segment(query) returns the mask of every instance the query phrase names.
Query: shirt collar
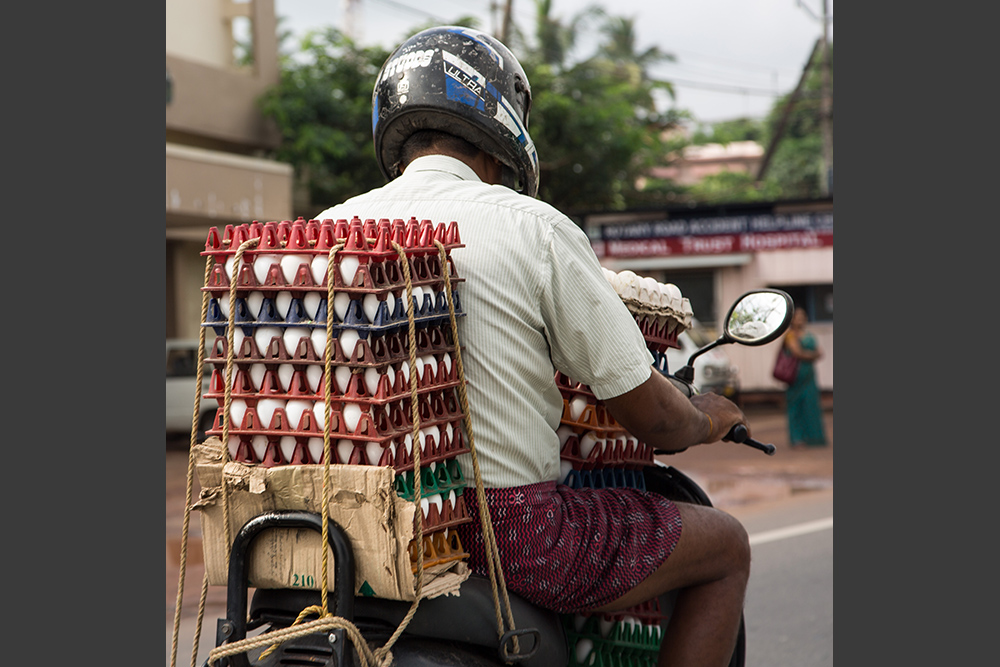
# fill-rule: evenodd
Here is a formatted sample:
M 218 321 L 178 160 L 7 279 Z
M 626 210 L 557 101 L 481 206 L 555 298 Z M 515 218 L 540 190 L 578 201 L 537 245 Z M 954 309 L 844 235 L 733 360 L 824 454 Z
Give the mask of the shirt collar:
M 482 181 L 471 167 L 457 158 L 441 155 L 426 155 L 414 159 L 407 167 L 404 174 L 435 171 L 449 174 L 466 181 Z

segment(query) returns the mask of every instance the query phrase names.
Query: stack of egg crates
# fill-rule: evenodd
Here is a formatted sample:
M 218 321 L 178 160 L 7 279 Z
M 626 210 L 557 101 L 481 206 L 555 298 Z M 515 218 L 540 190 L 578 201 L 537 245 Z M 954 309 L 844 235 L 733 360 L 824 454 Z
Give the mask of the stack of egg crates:
M 645 490 L 642 468 L 653 464 L 653 450 L 621 427 L 587 386 L 557 372 L 555 380 L 563 396 L 564 408 L 559 430 L 562 483 L 575 488 L 628 487 Z M 567 635 L 571 665 L 602 667 L 620 667 L 636 665 L 655 665 L 661 637 L 662 617 L 657 599 L 617 614 L 565 614 L 562 619 Z M 654 367 L 664 375 L 668 371 L 666 351 L 669 347 L 679 348 L 678 336 L 691 325 L 693 313 L 689 302 L 675 285 L 659 283 L 650 277 L 640 277 L 630 271 L 616 273 L 604 268 L 605 276 L 636 320 L 654 360 Z
M 569 662 L 569 667 L 655 667 L 663 634 L 661 624 L 662 616 L 656 599 L 615 614 L 604 613 L 563 615 L 563 623 L 567 638 Z
M 227 226 L 221 240 L 217 228 L 211 228 L 203 255 L 215 258 L 204 289 L 210 296 L 206 320 L 206 365 L 211 367 L 210 389 L 203 398 L 219 402 L 215 423 L 206 435 L 223 436 L 231 278 L 237 249 L 249 239 L 260 239 L 245 250 L 236 278 L 233 330 L 234 360 L 227 448 L 233 461 L 265 467 L 324 464 L 324 451 L 327 318 L 332 318 L 330 424 L 332 465 L 392 466 L 396 473 L 397 494 L 419 503 L 423 516 L 424 568 L 467 558 L 454 527 L 471 520 L 461 495 L 466 483 L 456 457 L 469 451 L 461 426 L 464 415 L 457 390 L 459 384 L 443 268 L 436 241 L 444 245 L 456 316 L 464 316 L 456 287 L 460 281 L 449 253 L 462 245 L 456 224 L 393 220 L 309 221 L 299 220 Z M 413 298 L 417 355 L 419 442 L 414 444 L 405 274 L 395 244 L 402 246 L 409 266 Z M 332 305 L 328 288 L 329 251 L 340 243 L 345 245 L 334 254 Z M 413 447 L 420 447 L 421 469 L 414 470 Z M 410 545 L 411 562 L 416 570 L 416 539 Z M 415 475 L 420 475 L 421 498 L 415 498 Z

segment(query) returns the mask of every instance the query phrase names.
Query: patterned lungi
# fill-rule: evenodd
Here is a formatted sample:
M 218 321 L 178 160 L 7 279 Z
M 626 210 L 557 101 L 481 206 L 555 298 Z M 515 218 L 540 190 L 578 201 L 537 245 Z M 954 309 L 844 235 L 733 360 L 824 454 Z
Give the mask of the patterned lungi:
M 677 507 L 663 496 L 630 488 L 576 489 L 550 481 L 521 487 L 485 489 L 507 588 L 536 605 L 564 614 L 596 608 L 615 600 L 639 584 L 659 567 L 670 555 L 681 535 L 681 518 Z M 463 547 L 470 554 L 469 565 L 478 574 L 487 574 L 485 550 L 480 529 L 478 503 L 475 488 L 467 488 L 464 493 L 465 502 L 474 521 L 457 527 Z

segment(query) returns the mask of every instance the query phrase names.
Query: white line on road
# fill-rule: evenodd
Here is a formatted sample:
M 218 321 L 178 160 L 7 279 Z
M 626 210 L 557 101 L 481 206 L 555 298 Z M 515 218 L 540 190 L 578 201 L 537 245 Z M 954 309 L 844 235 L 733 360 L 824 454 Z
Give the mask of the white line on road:
M 749 536 L 749 542 L 751 546 L 780 540 L 802 535 L 827 529 L 833 527 L 833 517 L 827 518 L 778 529 L 766 531 Z

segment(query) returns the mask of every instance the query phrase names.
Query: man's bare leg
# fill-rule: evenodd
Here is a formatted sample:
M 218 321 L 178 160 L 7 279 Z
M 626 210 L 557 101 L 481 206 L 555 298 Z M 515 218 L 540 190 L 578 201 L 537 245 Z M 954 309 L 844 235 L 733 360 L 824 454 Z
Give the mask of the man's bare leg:
M 736 643 L 750 567 L 750 547 L 745 529 L 734 517 L 713 508 L 677 502 L 682 520 L 682 534 L 671 556 L 652 574 L 638 586 L 615 601 L 594 611 L 620 611 L 675 589 L 680 589 L 667 632 L 660 646 L 659 666 L 682 667 L 694 666 L 723 667 L 728 664 Z

